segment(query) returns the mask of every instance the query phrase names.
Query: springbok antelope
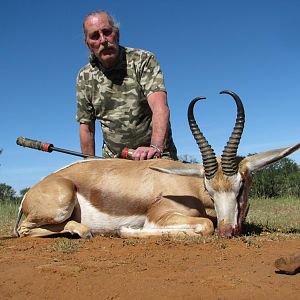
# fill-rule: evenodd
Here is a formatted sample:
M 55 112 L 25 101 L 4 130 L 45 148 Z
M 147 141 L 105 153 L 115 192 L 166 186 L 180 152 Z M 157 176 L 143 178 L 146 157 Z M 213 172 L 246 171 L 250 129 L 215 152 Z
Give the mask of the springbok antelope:
M 188 164 L 178 161 L 159 159 L 140 161 L 132 161 L 120 159 L 90 159 L 76 162 L 49 175 L 32 187 L 25 195 L 20 206 L 15 229 L 15 235 L 39 237 L 68 232 L 84 238 L 91 238 L 93 233 L 117 233 L 122 237 L 139 237 L 158 236 L 164 234 L 208 235 L 213 233 L 216 226 L 221 237 L 230 237 L 240 233 L 249 207 L 248 197 L 252 172 L 262 168 L 296 151 L 300 147 L 300 143 L 287 147 L 258 154 L 244 158 L 239 164 L 237 160 L 237 151 L 243 130 L 245 119 L 243 104 L 237 94 L 230 91 L 222 91 L 221 94 L 230 94 L 237 104 L 237 115 L 234 128 L 221 157 L 217 158 L 213 150 L 198 127 L 193 114 L 195 102 L 206 97 L 195 98 L 190 104 L 188 110 L 189 126 L 201 152 L 203 164 Z M 18 228 L 18 226 L 23 212 L 26 217 Z

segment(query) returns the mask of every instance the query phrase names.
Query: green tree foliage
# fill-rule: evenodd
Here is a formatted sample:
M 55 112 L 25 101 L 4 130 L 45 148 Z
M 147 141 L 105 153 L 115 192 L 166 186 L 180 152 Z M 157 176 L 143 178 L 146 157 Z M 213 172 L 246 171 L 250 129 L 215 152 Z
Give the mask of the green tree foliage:
M 25 188 L 21 190 L 20 191 L 18 196 L 17 193 L 11 186 L 10 186 L 4 183 L 0 183 L 0 203 L 6 201 L 13 201 L 17 202 L 20 201 L 30 188 Z
M 19 197 L 16 195 L 16 191 L 10 186 L 4 183 L 0 183 L 0 201 L 15 201 L 19 200 Z
M 255 197 L 263 197 L 267 198 L 278 197 L 282 197 L 293 196 L 300 197 L 300 167 L 292 160 L 288 158 L 284 158 L 271 165 L 257 172 L 253 176 L 252 186 L 250 196 Z

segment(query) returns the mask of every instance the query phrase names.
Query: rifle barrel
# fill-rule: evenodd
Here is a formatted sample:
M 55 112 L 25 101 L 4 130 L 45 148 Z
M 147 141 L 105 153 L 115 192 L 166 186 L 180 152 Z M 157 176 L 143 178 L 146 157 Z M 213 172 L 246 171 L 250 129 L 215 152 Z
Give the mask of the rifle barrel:
M 22 137 L 18 137 L 16 141 L 17 144 L 24 147 L 28 147 L 34 149 L 51 153 L 53 151 L 61 152 L 63 153 L 81 157 L 86 158 L 100 158 L 102 157 L 88 155 L 83 153 L 65 149 L 54 147 L 54 145 L 50 143 L 34 140 L 27 138 Z

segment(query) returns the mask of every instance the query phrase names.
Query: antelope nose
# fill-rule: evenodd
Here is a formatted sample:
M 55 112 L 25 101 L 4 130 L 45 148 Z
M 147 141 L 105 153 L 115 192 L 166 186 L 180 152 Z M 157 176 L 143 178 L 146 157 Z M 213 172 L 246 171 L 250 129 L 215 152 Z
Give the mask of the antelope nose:
M 225 237 L 229 238 L 234 236 L 237 232 L 236 228 L 230 224 L 222 224 L 219 229 L 219 236 L 221 237 Z

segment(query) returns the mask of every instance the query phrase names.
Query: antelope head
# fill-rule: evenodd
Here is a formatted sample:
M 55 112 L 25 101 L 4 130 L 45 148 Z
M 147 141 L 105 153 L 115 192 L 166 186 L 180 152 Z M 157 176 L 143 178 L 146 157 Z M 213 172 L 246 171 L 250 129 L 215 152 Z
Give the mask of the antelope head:
M 222 236 L 231 236 L 240 232 L 242 223 L 247 213 L 248 207 L 248 192 L 245 191 L 246 175 L 238 171 L 237 156 L 237 151 L 244 127 L 245 119 L 245 114 L 243 105 L 238 95 L 230 91 L 222 91 L 221 94 L 230 94 L 234 99 L 237 106 L 237 117 L 233 131 L 222 153 L 221 159 L 217 160 L 215 153 L 198 127 L 193 114 L 194 105 L 198 100 L 205 99 L 205 97 L 198 97 L 191 101 L 188 110 L 188 119 L 191 131 L 199 147 L 202 156 L 204 172 L 204 183 L 207 191 L 211 197 L 214 203 L 217 216 L 219 233 Z
M 245 114 L 242 102 L 238 95 L 231 91 L 226 90 L 219 93 L 231 95 L 235 101 L 237 108 L 237 115 L 234 128 L 220 158 L 217 158 L 214 151 L 199 128 L 194 117 L 194 106 L 197 101 L 205 99 L 205 97 L 198 97 L 192 100 L 188 108 L 188 119 L 190 128 L 202 156 L 203 164 L 200 168 L 168 169 L 157 168 L 155 169 L 165 173 L 204 178 L 204 183 L 206 191 L 210 196 L 214 204 L 217 217 L 219 235 L 222 237 L 230 237 L 240 233 L 242 229 L 243 222 L 246 217 L 249 207 L 249 202 L 248 198 L 251 182 L 251 173 L 268 165 L 290 154 L 300 148 L 300 143 L 293 146 L 269 151 L 244 158 L 242 161 L 238 162 L 237 157 L 237 152 L 244 126 L 245 120 Z

